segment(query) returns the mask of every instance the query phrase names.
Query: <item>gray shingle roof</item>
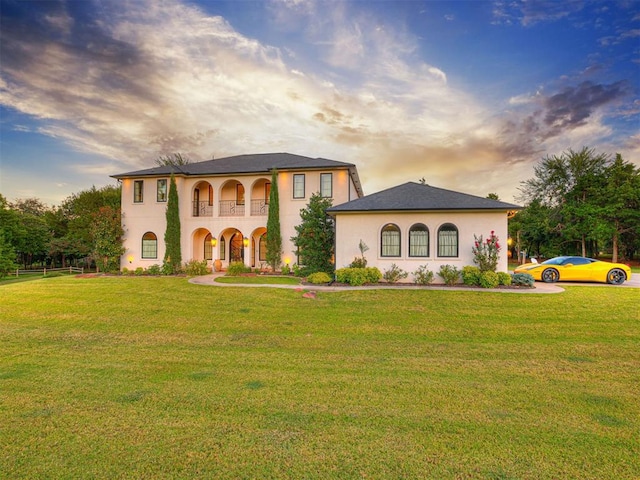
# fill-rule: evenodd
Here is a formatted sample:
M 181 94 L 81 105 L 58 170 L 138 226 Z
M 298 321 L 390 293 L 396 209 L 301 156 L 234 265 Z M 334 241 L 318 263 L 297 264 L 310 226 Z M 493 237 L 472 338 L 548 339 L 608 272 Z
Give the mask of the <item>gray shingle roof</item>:
M 394 187 L 345 203 L 330 208 L 326 211 L 331 214 L 347 212 L 401 211 L 459 210 L 516 210 L 522 207 L 512 204 L 421 184 L 413 182 L 409 182 L 404 184 Z
M 123 178 L 153 176 L 170 175 L 172 172 L 177 175 L 191 176 L 204 175 L 224 175 L 258 173 L 270 172 L 274 168 L 281 170 L 304 169 L 349 168 L 355 168 L 354 164 L 319 158 L 313 158 L 285 153 L 269 153 L 265 154 L 255 154 L 241 155 L 205 161 L 178 166 L 161 166 L 111 176 L 115 178 Z

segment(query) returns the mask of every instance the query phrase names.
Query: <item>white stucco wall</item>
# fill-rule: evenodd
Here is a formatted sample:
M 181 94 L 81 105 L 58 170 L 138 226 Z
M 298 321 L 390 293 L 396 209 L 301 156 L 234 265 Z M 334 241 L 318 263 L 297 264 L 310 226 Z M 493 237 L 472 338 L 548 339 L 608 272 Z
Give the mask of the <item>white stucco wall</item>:
M 252 192 L 258 197 L 264 197 L 263 190 L 253 187 L 260 181 L 271 181 L 271 174 L 187 178 L 176 176 L 181 222 L 181 245 L 183 262 L 193 259 L 202 260 L 204 252 L 203 240 L 208 233 L 219 239 L 233 229 L 237 229 L 243 236 L 255 240 L 244 250 L 245 263 L 251 265 L 251 249 L 255 248 L 256 267 L 259 263 L 257 250 L 259 235 L 263 233 L 268 219 L 267 215 L 251 215 Z M 157 202 L 157 179 L 164 178 L 169 182 L 169 177 L 122 179 L 122 205 L 125 253 L 121 258 L 121 267 L 132 269 L 139 267 L 147 268 L 155 264 L 162 264 L 165 251 L 164 243 L 166 202 Z M 283 242 L 282 260 L 292 264 L 296 262 L 295 249 L 290 239 L 296 233 L 294 227 L 300 223 L 300 210 L 307 207 L 311 195 L 320 191 L 320 173 L 333 173 L 333 206 L 357 198 L 357 193 L 347 169 L 307 171 L 281 171 L 278 176 L 281 234 Z M 229 199 L 229 189 L 224 187 L 230 179 L 244 185 L 245 195 L 245 215 L 219 216 L 219 202 L 222 198 Z M 193 216 L 193 196 L 195 187 L 205 180 L 213 187 L 213 216 Z M 142 236 L 147 232 L 153 232 L 158 240 L 157 259 L 142 259 Z M 305 198 L 293 199 L 293 173 L 305 175 Z M 134 203 L 134 180 L 142 180 L 144 184 L 143 203 Z M 219 244 L 214 248 L 213 259 L 219 258 Z M 229 260 L 228 246 L 223 264 L 227 264 Z M 200 194 L 200 201 L 208 200 L 208 196 Z
M 444 283 L 437 273 L 441 265 L 450 264 L 459 269 L 467 265 L 474 265 L 471 249 L 474 242 L 474 235 L 482 235 L 486 239 L 493 230 L 498 237 L 501 245 L 498 267 L 498 271 L 507 271 L 507 239 L 508 235 L 506 211 L 466 211 L 462 212 L 450 211 L 440 212 L 399 212 L 377 213 L 341 213 L 336 215 L 336 269 L 348 266 L 355 257 L 360 257 L 359 243 L 361 239 L 369 248 L 365 255 L 369 267 L 378 267 L 382 273 L 394 264 L 410 273 L 405 282 L 413 282 L 413 273 L 420 265 L 428 265 L 429 269 L 436 273 L 434 283 Z M 441 258 L 437 256 L 437 235 L 439 227 L 446 223 L 454 224 L 458 229 L 459 257 Z M 409 229 L 416 223 L 425 224 L 429 230 L 429 257 L 409 257 L 408 242 Z M 398 226 L 401 232 L 401 257 L 382 257 L 380 242 L 382 228 L 390 222 Z

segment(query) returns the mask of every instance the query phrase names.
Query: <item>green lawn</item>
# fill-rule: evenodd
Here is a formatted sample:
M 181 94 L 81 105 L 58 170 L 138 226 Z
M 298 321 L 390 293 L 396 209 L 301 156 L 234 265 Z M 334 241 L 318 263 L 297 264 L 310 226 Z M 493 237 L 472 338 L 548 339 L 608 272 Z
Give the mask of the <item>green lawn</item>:
M 428 290 L 379 290 L 332 293 L 319 292 L 315 301 L 292 289 L 218 287 L 189 284 L 185 278 L 61 277 L 0 286 L 0 478 L 236 478 L 349 479 L 354 478 L 627 479 L 640 478 L 640 322 L 638 289 L 572 286 L 563 294 L 526 294 Z

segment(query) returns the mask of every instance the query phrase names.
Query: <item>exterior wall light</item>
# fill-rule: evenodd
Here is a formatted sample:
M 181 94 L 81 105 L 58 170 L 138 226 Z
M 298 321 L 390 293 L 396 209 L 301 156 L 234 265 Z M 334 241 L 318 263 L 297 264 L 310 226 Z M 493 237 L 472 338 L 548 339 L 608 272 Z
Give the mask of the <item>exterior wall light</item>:
M 248 247 L 249 245 L 249 239 L 246 237 L 244 237 L 243 240 L 244 247 Z
M 217 238 L 215 237 L 211 237 L 211 241 L 210 239 L 211 245 L 212 247 L 216 247 L 217 243 Z
M 130 254 L 131 255 L 128 255 L 127 259 L 130 264 L 133 262 L 134 258 L 134 256 Z

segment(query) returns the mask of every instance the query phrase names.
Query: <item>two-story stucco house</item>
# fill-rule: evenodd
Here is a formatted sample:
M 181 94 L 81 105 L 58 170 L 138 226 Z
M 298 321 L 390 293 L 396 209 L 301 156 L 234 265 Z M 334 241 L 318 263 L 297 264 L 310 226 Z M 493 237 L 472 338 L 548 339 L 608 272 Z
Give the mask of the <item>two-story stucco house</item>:
M 182 238 L 181 247 L 183 260 L 208 260 L 212 266 L 219 263 L 223 269 L 231 262 L 239 261 L 254 268 L 266 265 L 266 234 L 272 169 L 278 170 L 278 182 L 281 234 L 283 241 L 282 264 L 292 264 L 298 261 L 296 249 L 290 240 L 301 221 L 300 210 L 307 207 L 311 195 L 315 193 L 331 198 L 334 206 L 327 211 L 336 221 L 335 268 L 347 267 L 359 253 L 360 240 L 370 248 L 366 256 L 369 266 L 376 266 L 383 272 L 395 264 L 409 273 L 424 265 L 436 273 L 444 263 L 460 267 L 473 264 L 472 248 L 475 234 L 489 237 L 491 230 L 506 243 L 508 213 L 521 207 L 507 203 L 411 182 L 364 197 L 355 165 L 321 158 L 312 158 L 284 153 L 237 156 L 178 166 L 163 166 L 112 176 L 122 182 L 122 206 L 125 252 L 121 260 L 121 267 L 138 268 L 162 263 L 164 256 L 165 215 L 171 173 L 173 172 L 178 190 Z M 506 247 L 499 258 L 498 270 L 507 271 Z
M 334 206 L 362 197 L 363 193 L 356 168 L 353 164 L 319 158 L 312 158 L 284 153 L 235 156 L 178 166 L 164 166 L 115 175 L 122 185 L 121 203 L 125 253 L 121 259 L 121 267 L 132 269 L 162 263 L 165 254 L 164 235 L 166 228 L 165 216 L 171 172 L 173 172 L 178 190 L 182 240 L 181 247 L 183 260 L 205 260 L 213 262 L 220 260 L 223 268 L 231 262 L 240 261 L 252 267 L 259 267 L 266 262 L 265 242 L 272 169 L 278 170 L 278 185 L 281 233 L 283 242 L 283 263 L 297 263 L 296 251 L 289 238 L 296 235 L 294 227 L 300 223 L 300 210 L 306 207 L 312 194 L 319 193 L 324 197 L 331 197 Z

